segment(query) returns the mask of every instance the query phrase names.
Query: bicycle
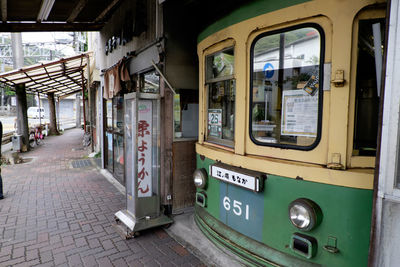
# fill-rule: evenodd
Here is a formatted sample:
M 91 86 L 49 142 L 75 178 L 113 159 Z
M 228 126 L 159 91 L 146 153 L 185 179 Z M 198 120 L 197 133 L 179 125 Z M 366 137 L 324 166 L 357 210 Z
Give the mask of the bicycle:
M 29 139 L 29 143 L 31 147 L 33 147 L 41 144 L 43 139 L 44 139 L 44 135 L 42 131 L 42 126 L 35 126 L 34 130 L 31 130 L 30 132 Z

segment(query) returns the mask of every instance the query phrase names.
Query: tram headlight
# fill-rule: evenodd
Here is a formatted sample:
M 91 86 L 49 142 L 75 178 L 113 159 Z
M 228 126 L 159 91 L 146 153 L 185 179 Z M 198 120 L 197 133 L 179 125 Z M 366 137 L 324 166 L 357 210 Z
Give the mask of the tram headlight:
M 308 199 L 300 198 L 290 203 L 289 208 L 289 218 L 292 224 L 297 228 L 304 231 L 309 231 L 313 229 L 321 223 L 322 219 L 322 212 L 319 206 L 314 202 Z
M 199 188 L 203 189 L 206 187 L 207 179 L 207 173 L 205 169 L 203 168 L 199 169 L 196 169 L 193 175 L 194 183 L 197 188 Z

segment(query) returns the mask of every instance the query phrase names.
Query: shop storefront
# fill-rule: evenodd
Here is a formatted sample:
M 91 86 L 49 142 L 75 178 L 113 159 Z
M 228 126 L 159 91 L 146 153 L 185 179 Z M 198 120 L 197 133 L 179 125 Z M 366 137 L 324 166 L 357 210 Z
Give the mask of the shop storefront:
M 100 35 L 100 42 L 104 42 L 106 47 L 99 61 L 102 69 L 102 91 L 103 104 L 100 113 L 103 127 L 101 132 L 103 165 L 121 185 L 125 186 L 126 190 L 127 203 L 136 198 L 146 197 L 153 213 L 143 215 L 153 219 L 154 214 L 168 214 L 194 205 L 195 191 L 192 178 L 192 174 L 196 166 L 195 145 L 198 134 L 198 93 L 197 66 L 195 52 L 195 47 L 181 39 L 181 33 L 171 24 L 164 23 L 163 27 L 150 22 L 147 28 L 135 38 L 129 39 L 130 34 L 134 35 L 139 33 L 122 33 L 120 37 L 114 35 L 122 30 L 118 25 L 125 23 L 122 10 L 130 10 L 130 4 L 126 3 L 121 6 L 121 16 L 111 17 L 111 23 L 105 26 Z M 152 141 L 151 159 L 154 159 L 155 152 L 160 156 L 157 161 L 151 161 L 144 156 L 150 147 L 148 140 L 141 140 L 139 128 L 143 126 L 140 117 L 141 112 L 150 108 L 146 103 L 155 99 L 160 103 L 153 111 L 158 110 L 152 116 L 157 119 L 157 123 L 145 123 L 158 138 L 149 137 Z M 147 7 L 147 21 L 152 22 L 162 19 L 163 8 L 157 1 L 142 1 Z M 137 98 L 139 117 L 135 120 L 127 105 L 127 98 Z M 163 31 L 169 31 L 168 40 L 164 37 Z M 127 38 L 125 43 L 116 41 L 120 38 Z M 138 139 L 128 142 L 133 135 Z M 143 182 L 147 176 L 150 182 Z M 151 195 L 140 195 L 145 192 Z M 135 205 L 142 201 L 136 200 Z M 142 99 L 144 104 L 138 104 Z M 131 210 L 131 215 L 135 213 Z

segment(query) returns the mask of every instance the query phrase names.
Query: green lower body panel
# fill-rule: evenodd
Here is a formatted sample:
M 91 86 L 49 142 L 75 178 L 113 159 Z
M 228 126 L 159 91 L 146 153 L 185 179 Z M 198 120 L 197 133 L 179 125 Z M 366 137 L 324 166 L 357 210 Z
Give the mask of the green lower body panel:
M 227 248 L 244 260 L 248 265 L 255 266 L 299 266 L 297 267 L 306 266 L 320 266 L 320 265 L 301 260 L 276 250 L 245 236 L 232 229 L 231 229 L 214 218 L 203 209 L 196 206 L 195 212 L 196 210 L 195 220 L 198 226 L 207 237 L 217 245 Z M 218 228 L 219 232 L 213 231 Z M 238 245 L 240 242 L 243 246 Z
M 197 194 L 201 196 L 202 203 L 197 203 L 195 208 L 196 214 L 195 219 L 200 228 L 211 240 L 220 245 L 226 247 L 252 265 L 289 266 L 310 266 L 314 265 L 331 266 L 366 266 L 368 262 L 368 256 L 373 190 L 356 189 L 294 179 L 267 174 L 260 192 L 255 192 L 239 186 L 209 176 L 209 166 L 216 162 L 206 158 L 197 156 L 197 168 L 203 168 L 208 172 L 207 185 L 204 189 L 198 189 Z M 322 221 L 318 226 L 309 231 L 303 231 L 298 229 L 289 221 L 288 208 L 291 202 L 300 198 L 305 198 L 311 200 L 319 206 L 322 212 Z M 305 249 L 306 254 L 292 248 L 295 241 L 308 239 L 312 241 L 312 245 Z

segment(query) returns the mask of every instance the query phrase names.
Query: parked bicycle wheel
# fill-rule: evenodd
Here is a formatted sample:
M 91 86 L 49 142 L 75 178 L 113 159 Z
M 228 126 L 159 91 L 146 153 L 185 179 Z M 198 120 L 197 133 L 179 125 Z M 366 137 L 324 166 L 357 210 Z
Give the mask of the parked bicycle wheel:
M 35 147 L 37 144 L 35 138 L 35 134 L 34 132 L 30 132 L 29 137 L 29 143 L 30 147 Z

